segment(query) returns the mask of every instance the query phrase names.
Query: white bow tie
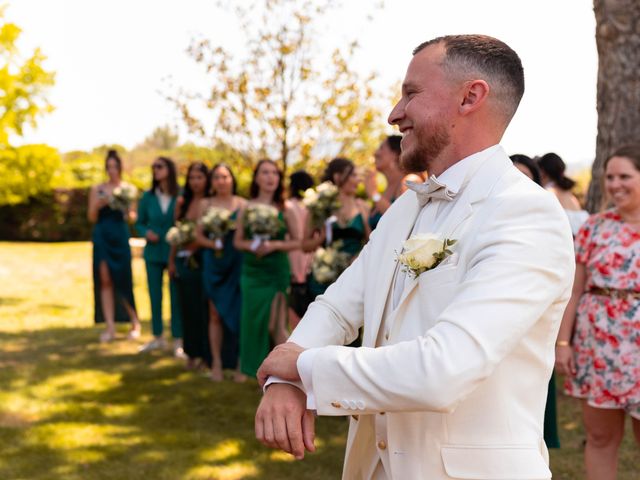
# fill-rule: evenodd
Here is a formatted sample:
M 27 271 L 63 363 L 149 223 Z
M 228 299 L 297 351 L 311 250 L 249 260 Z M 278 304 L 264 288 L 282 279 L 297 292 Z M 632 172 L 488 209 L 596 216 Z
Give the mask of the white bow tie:
M 427 181 L 423 183 L 419 183 L 408 181 L 406 183 L 407 187 L 416 193 L 417 199 L 421 207 L 424 207 L 430 199 L 436 199 L 448 201 L 452 201 L 457 193 L 448 189 L 446 185 L 438 181 L 434 175 L 431 175 Z

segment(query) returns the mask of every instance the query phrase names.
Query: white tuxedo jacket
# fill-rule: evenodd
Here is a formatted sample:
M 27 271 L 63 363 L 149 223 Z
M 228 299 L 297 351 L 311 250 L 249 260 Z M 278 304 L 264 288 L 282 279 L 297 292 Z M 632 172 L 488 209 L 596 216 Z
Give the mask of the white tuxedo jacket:
M 543 441 L 543 417 L 548 384 L 554 361 L 554 346 L 564 308 L 569 298 L 574 272 L 574 254 L 570 226 L 557 200 L 517 171 L 501 148 L 470 171 L 446 218 L 438 218 L 430 231 L 458 240 L 453 258 L 414 279 L 407 277 L 401 300 L 391 315 L 385 316 L 396 267 L 395 255 L 411 232 L 420 209 L 414 192 L 408 191 L 389 208 L 358 258 L 324 294 L 315 300 L 289 340 L 305 347 L 321 347 L 313 362 L 312 377 L 318 415 L 351 415 L 343 479 L 367 478 L 378 458 L 384 458 L 387 474 L 394 479 L 551 479 L 546 447 Z M 354 340 L 364 324 L 362 349 L 341 346 Z M 388 326 L 387 339 L 380 331 L 381 323 Z

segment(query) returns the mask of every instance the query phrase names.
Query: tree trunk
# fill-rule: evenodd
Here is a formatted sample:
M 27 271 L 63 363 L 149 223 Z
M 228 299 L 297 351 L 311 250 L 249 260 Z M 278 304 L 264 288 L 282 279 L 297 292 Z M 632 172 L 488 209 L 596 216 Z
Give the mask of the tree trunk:
M 597 94 L 598 129 L 595 160 L 592 169 L 592 178 L 587 197 L 587 208 L 591 213 L 600 210 L 603 206 L 602 180 L 603 176 L 603 163 L 616 149 L 631 143 L 640 143 L 640 2 L 636 0 L 594 0 L 594 9 L 596 20 L 596 40 L 599 58 Z

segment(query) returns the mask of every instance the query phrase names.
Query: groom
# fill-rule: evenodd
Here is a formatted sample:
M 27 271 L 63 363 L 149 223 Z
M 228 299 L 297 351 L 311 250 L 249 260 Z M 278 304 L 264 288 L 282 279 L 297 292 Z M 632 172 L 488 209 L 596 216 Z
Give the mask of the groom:
M 557 200 L 515 169 L 499 143 L 524 93 L 523 71 L 518 55 L 502 41 L 479 34 L 436 38 L 416 47 L 402 86 L 402 97 L 388 118 L 403 134 L 401 163 L 408 172 L 428 171 L 432 178 L 424 185 L 415 185 L 390 207 L 359 257 L 326 292 L 313 303 L 287 343 L 274 349 L 257 373 L 261 383 L 271 376 L 256 415 L 256 436 L 262 443 L 302 458 L 305 450 L 314 451 L 314 409 L 320 415 L 348 416 L 350 423 L 343 479 L 551 479 L 542 428 L 547 386 L 554 362 L 554 345 L 564 307 L 569 297 L 574 269 L 571 230 Z M 447 253 L 427 242 L 428 235 L 456 241 Z M 355 339 L 361 326 L 365 326 L 361 348 L 343 347 Z M 440 264 L 428 269 L 432 253 L 439 253 Z

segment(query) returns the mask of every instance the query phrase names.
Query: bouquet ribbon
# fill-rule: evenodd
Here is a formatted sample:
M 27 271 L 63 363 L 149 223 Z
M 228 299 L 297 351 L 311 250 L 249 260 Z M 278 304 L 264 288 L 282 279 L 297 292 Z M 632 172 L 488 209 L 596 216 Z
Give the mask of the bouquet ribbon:
M 331 245 L 333 238 L 332 225 L 337 222 L 337 216 L 333 215 L 326 219 L 324 226 L 325 224 L 325 245 L 327 246 Z
M 262 242 L 267 241 L 270 239 L 270 235 L 266 234 L 255 234 L 254 233 L 252 242 L 250 246 L 251 251 L 255 252 L 259 247 Z

